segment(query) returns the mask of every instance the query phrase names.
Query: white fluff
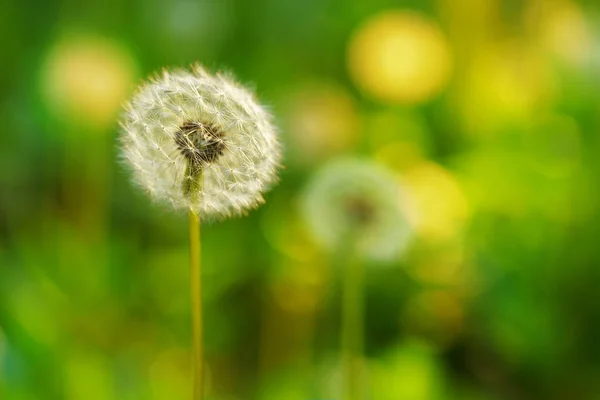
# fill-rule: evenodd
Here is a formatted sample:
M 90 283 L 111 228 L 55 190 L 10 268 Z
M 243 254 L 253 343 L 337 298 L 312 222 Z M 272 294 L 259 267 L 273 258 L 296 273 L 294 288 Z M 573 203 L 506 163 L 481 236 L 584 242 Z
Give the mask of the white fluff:
M 276 131 L 266 110 L 258 104 L 251 92 L 223 74 L 211 75 L 199 66 L 195 66 L 192 71 L 182 70 L 163 71 L 162 75 L 142 85 L 126 107 L 126 112 L 122 122 L 123 133 L 121 139 L 124 157 L 133 170 L 135 180 L 157 200 L 168 201 L 176 208 L 193 210 L 203 218 L 223 218 L 244 213 L 263 202 L 262 194 L 276 179 L 276 173 L 280 160 L 280 148 Z M 212 162 L 202 162 L 201 167 L 203 180 L 196 190 L 186 194 L 183 188 L 187 173 L 188 161 L 174 140 L 176 134 L 184 124 L 190 122 L 209 125 L 222 132 L 223 153 Z

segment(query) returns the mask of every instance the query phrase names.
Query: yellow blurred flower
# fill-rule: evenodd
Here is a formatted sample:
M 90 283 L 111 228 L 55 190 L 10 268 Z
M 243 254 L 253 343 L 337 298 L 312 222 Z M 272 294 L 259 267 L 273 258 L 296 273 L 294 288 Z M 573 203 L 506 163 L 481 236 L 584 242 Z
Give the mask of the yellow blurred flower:
M 460 233 L 470 214 L 469 204 L 457 179 L 448 171 L 442 167 L 432 162 L 424 162 L 406 171 L 403 175 L 403 184 L 406 190 L 407 204 L 407 217 L 416 230 L 417 234 L 423 238 L 435 241 L 451 239 Z
M 80 123 L 86 126 L 101 128 L 109 126 L 113 121 L 122 103 L 130 91 L 137 75 L 137 69 L 134 58 L 126 48 L 119 43 L 100 36 L 70 35 L 59 40 L 51 47 L 41 71 L 41 87 L 43 95 L 49 109 L 60 118 Z
M 451 51 L 444 35 L 438 27 L 424 16 L 411 11 L 393 10 L 379 14 L 366 21 L 355 33 L 350 41 L 348 51 L 348 66 L 351 77 L 364 92 L 378 100 L 389 103 L 414 104 L 425 102 L 441 92 L 446 85 L 451 74 Z

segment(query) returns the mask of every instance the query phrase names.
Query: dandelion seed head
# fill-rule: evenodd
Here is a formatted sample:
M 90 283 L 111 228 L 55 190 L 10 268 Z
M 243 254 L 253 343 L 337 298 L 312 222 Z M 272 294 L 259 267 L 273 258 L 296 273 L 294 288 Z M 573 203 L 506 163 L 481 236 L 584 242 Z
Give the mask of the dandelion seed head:
M 170 202 L 175 208 L 192 209 L 204 218 L 221 218 L 242 214 L 263 202 L 262 193 L 276 181 L 276 171 L 280 163 L 281 153 L 276 130 L 267 111 L 255 99 L 252 93 L 225 74 L 212 75 L 198 65 L 191 70 L 167 70 L 157 77 L 142 85 L 126 107 L 126 111 L 122 123 L 123 133 L 121 137 L 124 158 L 132 168 L 135 180 L 157 200 Z
M 411 233 L 400 202 L 401 190 L 394 175 L 382 166 L 366 160 L 342 158 L 329 163 L 320 170 L 306 188 L 302 203 L 303 212 L 308 226 L 317 241 L 324 247 L 332 251 L 345 251 L 348 246 L 347 240 L 352 240 L 358 255 L 374 260 L 383 261 L 392 259 L 407 247 Z

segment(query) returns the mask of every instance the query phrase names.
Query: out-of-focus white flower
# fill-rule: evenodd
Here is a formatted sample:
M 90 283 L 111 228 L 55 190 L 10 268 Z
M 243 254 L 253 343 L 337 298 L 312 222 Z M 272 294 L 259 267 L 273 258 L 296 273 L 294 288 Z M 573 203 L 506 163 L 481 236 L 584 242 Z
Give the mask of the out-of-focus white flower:
M 243 213 L 263 202 L 262 194 L 276 179 L 276 171 L 280 161 L 280 148 L 276 130 L 267 111 L 259 105 L 250 91 L 223 74 L 211 75 L 198 65 L 192 71 L 182 70 L 165 71 L 159 76 L 147 83 L 143 84 L 126 107 L 126 113 L 122 121 L 123 133 L 121 139 L 124 157 L 132 168 L 136 181 L 156 199 L 170 202 L 176 208 L 191 209 L 203 218 L 222 218 Z
M 303 211 L 308 225 L 317 241 L 329 250 L 336 251 L 354 250 L 359 255 L 369 259 L 383 261 L 392 259 L 405 249 L 410 237 L 410 229 L 401 207 L 401 190 L 394 175 L 382 166 L 369 161 L 357 159 L 339 159 L 323 167 L 309 184 L 302 202 Z

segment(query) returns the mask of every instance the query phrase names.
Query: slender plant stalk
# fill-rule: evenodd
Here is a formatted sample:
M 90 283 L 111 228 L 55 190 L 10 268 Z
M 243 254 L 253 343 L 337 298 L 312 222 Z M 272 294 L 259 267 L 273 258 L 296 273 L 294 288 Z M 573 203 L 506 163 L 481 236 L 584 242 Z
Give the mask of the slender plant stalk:
M 203 343 L 202 304 L 201 275 L 201 253 L 200 230 L 200 218 L 190 209 L 189 215 L 190 253 L 191 302 L 192 325 L 193 347 L 192 359 L 193 369 L 193 400 L 199 400 L 203 399 L 204 390 L 203 379 Z
M 343 400 L 359 400 L 363 395 L 362 375 L 363 341 L 363 266 L 359 259 L 353 257 L 346 265 L 346 269 L 343 275 L 341 348 L 343 379 Z

